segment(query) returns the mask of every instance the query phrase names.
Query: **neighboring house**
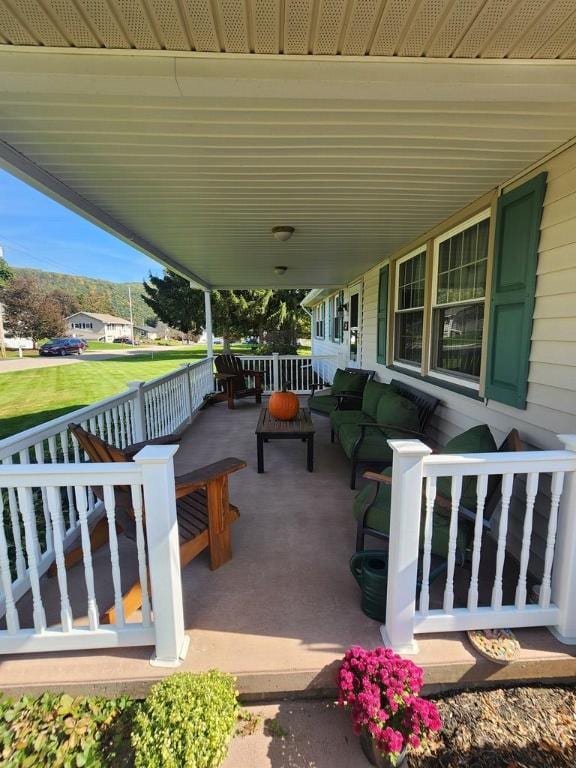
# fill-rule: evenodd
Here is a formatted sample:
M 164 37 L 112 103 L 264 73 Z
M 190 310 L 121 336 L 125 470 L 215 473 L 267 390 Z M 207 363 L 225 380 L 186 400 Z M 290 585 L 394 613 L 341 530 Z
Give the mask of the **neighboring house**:
M 399 379 L 432 393 L 442 402 L 433 420 L 433 436 L 440 445 L 475 424 L 487 423 L 500 440 L 510 428 L 517 427 L 531 448 L 558 448 L 557 433 L 576 433 L 576 161 L 576 145 L 467 205 L 340 289 L 310 291 L 303 304 L 312 311 L 312 354 L 339 354 L 340 364 L 374 369 L 378 380 Z M 540 490 L 543 514 L 535 520 L 534 549 L 543 559 L 549 503 L 548 490 Z M 523 509 L 510 533 L 509 548 L 518 555 L 522 537 Z M 345 306 L 343 321 L 338 319 L 338 306 Z
M 94 340 L 110 342 L 116 337 L 131 336 L 132 331 L 130 321 L 122 318 L 107 314 L 86 312 L 77 312 L 65 319 L 68 334 L 75 337 L 80 337 L 87 340 Z
M 158 337 L 158 331 L 155 327 L 144 325 L 134 325 L 134 331 L 135 337 L 144 340 L 156 340 Z

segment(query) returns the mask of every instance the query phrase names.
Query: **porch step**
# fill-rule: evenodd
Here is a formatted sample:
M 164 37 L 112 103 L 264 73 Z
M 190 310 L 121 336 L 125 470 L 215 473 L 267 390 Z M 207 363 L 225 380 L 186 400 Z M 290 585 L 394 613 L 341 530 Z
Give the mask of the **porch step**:
M 576 646 L 561 645 L 546 629 L 526 629 L 515 631 L 522 647 L 517 660 L 505 666 L 494 664 L 474 653 L 463 633 L 420 636 L 418 654 L 412 659 L 425 669 L 426 691 L 433 692 L 477 686 L 488 686 L 517 683 L 563 681 L 576 678 Z M 162 670 L 149 665 L 150 648 L 134 648 L 104 651 L 4 657 L 1 661 L 2 669 L 1 690 L 8 695 L 37 694 L 47 690 L 78 695 L 98 694 L 108 696 L 127 694 L 137 697 L 145 696 L 150 686 L 176 670 Z M 251 655 L 241 646 L 250 644 L 249 636 L 240 643 L 238 636 L 230 638 L 230 650 L 226 657 L 214 658 L 198 633 L 193 638 L 188 656 L 179 671 L 200 671 L 216 667 L 235 674 L 243 702 L 276 701 L 282 698 L 333 698 L 335 694 L 335 676 L 342 653 L 333 652 L 331 660 L 322 665 L 299 668 L 277 638 L 268 638 L 269 653 L 261 666 L 267 669 L 249 669 L 246 661 Z M 314 652 L 309 652 L 308 662 L 313 661 Z

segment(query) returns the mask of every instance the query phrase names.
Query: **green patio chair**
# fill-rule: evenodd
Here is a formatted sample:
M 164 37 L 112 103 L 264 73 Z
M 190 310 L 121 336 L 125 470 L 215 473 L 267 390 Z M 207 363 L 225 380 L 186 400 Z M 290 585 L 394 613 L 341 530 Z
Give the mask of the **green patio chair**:
M 405 437 L 422 437 L 419 427 L 418 409 L 414 403 L 399 393 L 390 385 L 369 381 L 365 387 L 361 411 L 351 412 L 334 412 L 331 416 L 331 429 L 337 432 L 340 445 L 351 462 L 351 473 L 350 488 L 355 489 L 357 467 L 360 462 L 379 462 L 384 465 L 392 461 L 392 453 L 388 443 L 389 439 Z
M 331 387 L 317 394 L 318 385 L 312 385 L 311 394 L 308 400 L 308 406 L 312 411 L 329 416 L 334 410 L 351 411 L 356 411 L 360 409 L 363 394 L 366 383 L 374 377 L 376 371 L 351 368 L 337 369 L 335 373 Z
M 356 551 L 364 550 L 364 539 L 367 534 L 386 541 L 389 537 L 392 476 L 392 468 L 388 467 L 380 474 L 368 472 L 363 476 L 374 481 L 365 486 L 357 495 L 354 502 L 353 510 L 357 523 Z M 486 453 L 524 450 L 516 429 L 512 429 L 498 449 L 488 425 L 479 425 L 452 439 L 442 450 L 444 454 Z M 436 576 L 443 570 L 448 551 L 451 508 L 451 478 L 444 477 L 437 480 L 437 493 L 434 509 L 432 537 L 432 554 L 441 560 L 433 570 Z M 476 515 L 476 475 L 463 478 L 459 515 L 464 524 L 458 526 L 457 551 L 460 562 L 464 561 L 466 553 L 471 543 Z M 501 476 L 492 476 L 488 484 L 488 490 L 484 508 L 483 528 L 490 530 L 500 494 Z M 425 499 L 423 494 L 420 531 L 420 547 L 424 544 Z

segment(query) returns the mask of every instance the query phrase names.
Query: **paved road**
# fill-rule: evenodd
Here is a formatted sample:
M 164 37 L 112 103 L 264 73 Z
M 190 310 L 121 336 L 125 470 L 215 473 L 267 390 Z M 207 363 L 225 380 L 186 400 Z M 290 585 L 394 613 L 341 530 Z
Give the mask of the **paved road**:
M 138 347 L 134 349 L 100 350 L 88 351 L 80 355 L 71 355 L 64 357 L 29 357 L 5 359 L 0 359 L 0 373 L 35 369 L 63 365 L 68 365 L 86 361 L 97 361 L 114 359 L 120 357 L 177 351 L 193 350 L 193 346 L 176 346 L 170 347 L 154 345 L 155 346 Z

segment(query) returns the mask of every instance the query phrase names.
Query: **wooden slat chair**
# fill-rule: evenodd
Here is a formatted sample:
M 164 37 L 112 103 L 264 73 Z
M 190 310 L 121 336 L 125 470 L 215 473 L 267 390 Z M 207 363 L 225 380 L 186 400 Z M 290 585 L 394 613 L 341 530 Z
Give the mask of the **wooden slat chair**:
M 230 354 L 224 354 L 216 357 L 214 363 L 216 370 L 215 378 L 221 388 L 221 392 L 212 397 L 212 401 L 227 401 L 229 409 L 234 409 L 234 399 L 255 396 L 256 404 L 261 404 L 262 392 L 262 384 L 264 373 L 260 371 L 243 368 L 241 359 L 237 356 Z M 247 377 L 253 378 L 253 387 L 249 384 Z
M 364 549 L 364 536 L 369 535 L 385 541 L 389 538 L 392 468 L 387 468 L 382 473 L 370 472 L 364 473 L 364 477 L 375 482 L 364 487 L 356 497 L 353 511 L 357 521 L 356 551 Z M 450 478 L 439 478 L 437 484 L 444 493 L 438 492 L 435 499 L 433 518 L 432 553 L 437 559 L 437 566 L 431 577 L 439 575 L 445 568 L 449 539 L 450 517 L 451 513 Z M 464 523 L 458 527 L 457 551 L 463 563 L 471 543 L 477 513 L 476 506 L 475 477 L 471 476 L 465 479 L 459 509 L 459 517 Z M 493 452 L 508 452 L 525 450 L 517 429 L 511 430 L 499 448 L 490 445 L 481 434 L 475 436 L 485 443 L 478 444 L 475 450 L 458 451 L 458 440 L 462 445 L 462 440 L 473 432 L 489 431 L 487 427 L 481 425 L 454 439 L 451 443 L 455 444 L 456 450 L 449 450 L 450 442 L 440 453 Z M 488 484 L 488 489 L 483 512 L 483 528 L 490 531 L 499 500 L 502 480 L 502 476 L 492 476 Z M 423 489 L 423 494 L 420 542 L 423 546 L 425 504 L 425 493 Z
M 210 568 L 215 570 L 232 558 L 230 526 L 239 516 L 238 508 L 229 502 L 228 491 L 228 475 L 246 467 L 246 462 L 236 458 L 230 457 L 175 477 L 177 518 L 180 543 L 180 560 L 182 569 L 204 549 L 209 548 Z M 170 444 L 179 440 L 174 435 L 118 449 L 76 424 L 70 424 L 69 429 L 92 462 L 125 462 L 132 461 L 136 453 L 146 445 Z M 134 513 L 131 503 L 131 493 L 128 487 L 115 486 L 117 529 L 134 539 Z M 141 587 L 138 581 L 123 596 L 125 616 L 141 607 Z M 93 550 L 108 542 L 108 524 L 106 518 L 102 518 L 91 532 L 91 542 Z M 67 567 L 82 560 L 82 547 L 77 547 L 66 555 Z M 115 613 L 112 607 L 102 617 L 102 623 L 114 623 Z M 99 500 L 103 500 L 102 488 L 96 487 L 92 489 Z

